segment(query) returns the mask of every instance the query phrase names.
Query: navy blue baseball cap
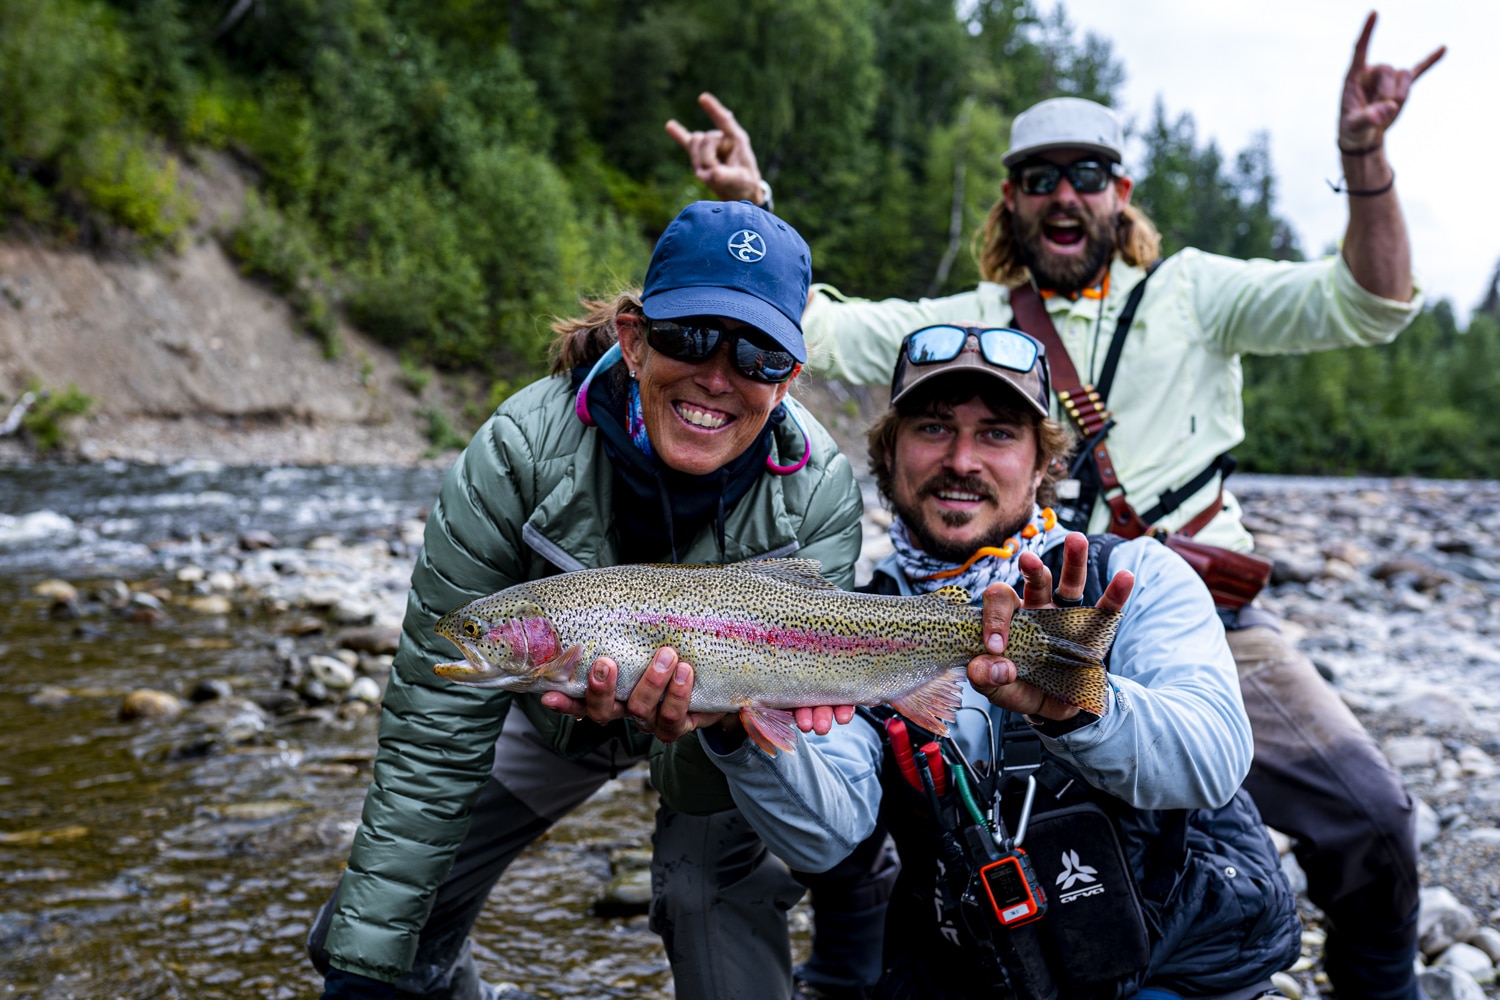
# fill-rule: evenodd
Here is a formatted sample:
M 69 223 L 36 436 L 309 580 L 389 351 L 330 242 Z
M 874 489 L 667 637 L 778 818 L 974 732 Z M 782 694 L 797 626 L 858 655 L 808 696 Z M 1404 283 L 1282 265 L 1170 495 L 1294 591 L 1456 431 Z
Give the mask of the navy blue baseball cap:
M 648 319 L 671 320 L 701 316 L 728 317 L 760 329 L 802 363 L 807 357 L 800 322 L 808 297 L 811 278 L 810 249 L 795 229 L 765 210 L 746 201 L 727 202 L 701 201 L 688 205 L 669 225 L 655 246 L 642 293 L 642 308 Z

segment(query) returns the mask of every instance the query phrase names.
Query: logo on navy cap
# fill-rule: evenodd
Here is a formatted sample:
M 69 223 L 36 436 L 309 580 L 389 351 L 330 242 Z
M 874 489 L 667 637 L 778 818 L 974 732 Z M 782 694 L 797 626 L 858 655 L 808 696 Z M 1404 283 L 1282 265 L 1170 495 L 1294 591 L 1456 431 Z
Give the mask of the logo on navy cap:
M 746 229 L 735 233 L 728 242 L 728 249 L 732 256 L 743 262 L 752 263 L 758 262 L 766 255 L 766 245 L 762 236 L 754 231 Z

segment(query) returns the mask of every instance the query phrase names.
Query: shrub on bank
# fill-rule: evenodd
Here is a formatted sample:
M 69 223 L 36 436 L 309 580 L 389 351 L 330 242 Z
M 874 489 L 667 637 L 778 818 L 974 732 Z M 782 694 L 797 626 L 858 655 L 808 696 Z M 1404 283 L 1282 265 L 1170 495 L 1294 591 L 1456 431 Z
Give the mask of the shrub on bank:
M 65 390 L 55 390 L 34 379 L 29 382 L 21 401 L 30 396 L 30 404 L 21 417 L 20 427 L 36 450 L 43 453 L 58 451 L 71 443 L 66 427 L 67 419 L 74 416 L 87 416 L 91 411 L 95 402 L 92 398 L 80 392 L 75 384 L 70 383 Z

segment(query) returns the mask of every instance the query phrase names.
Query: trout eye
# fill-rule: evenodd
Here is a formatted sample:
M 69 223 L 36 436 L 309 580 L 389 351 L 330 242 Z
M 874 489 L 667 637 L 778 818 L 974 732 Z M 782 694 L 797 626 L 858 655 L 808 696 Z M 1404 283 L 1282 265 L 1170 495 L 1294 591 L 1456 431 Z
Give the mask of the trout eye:
M 473 619 L 469 619 L 464 622 L 462 627 L 464 634 L 470 638 L 477 639 L 480 635 L 481 630 L 479 624 Z

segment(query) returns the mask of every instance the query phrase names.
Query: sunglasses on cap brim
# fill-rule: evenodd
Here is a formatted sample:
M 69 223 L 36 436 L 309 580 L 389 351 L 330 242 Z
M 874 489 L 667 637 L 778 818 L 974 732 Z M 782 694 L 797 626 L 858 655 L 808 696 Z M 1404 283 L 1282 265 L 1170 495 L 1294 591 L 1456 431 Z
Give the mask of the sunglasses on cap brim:
M 971 335 L 977 338 L 981 356 L 991 365 L 1023 373 L 1033 369 L 1044 352 L 1041 344 L 1023 332 L 1011 328 L 967 326 L 950 324 L 939 324 L 920 329 L 908 335 L 904 343 L 906 358 L 910 364 L 919 366 L 951 361 L 959 355 Z
M 1020 165 L 1013 169 L 1011 175 L 1022 193 L 1028 195 L 1044 195 L 1054 193 L 1065 175 L 1076 193 L 1082 194 L 1094 194 L 1104 191 L 1115 177 L 1119 176 L 1119 166 L 1112 162 L 1096 159 L 1084 159 L 1065 165 L 1041 160 L 1031 161 Z
M 778 384 L 788 381 L 800 371 L 801 366 L 792 354 L 774 343 L 768 335 L 752 327 L 725 329 L 714 324 L 712 320 L 687 319 L 680 322 L 667 320 L 648 320 L 647 341 L 652 348 L 676 360 L 695 364 L 705 362 L 722 342 L 728 344 L 731 363 L 735 370 L 747 379 L 766 384 Z

